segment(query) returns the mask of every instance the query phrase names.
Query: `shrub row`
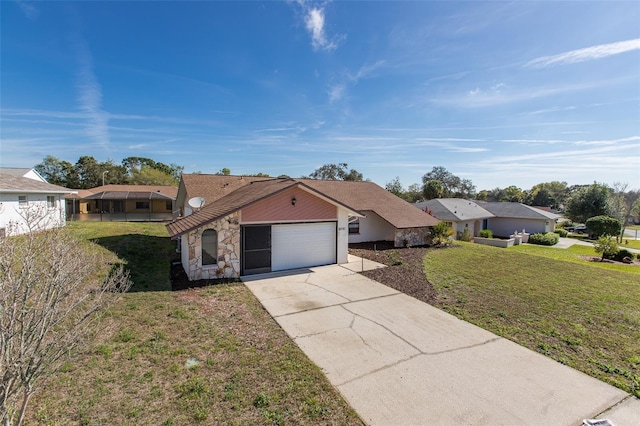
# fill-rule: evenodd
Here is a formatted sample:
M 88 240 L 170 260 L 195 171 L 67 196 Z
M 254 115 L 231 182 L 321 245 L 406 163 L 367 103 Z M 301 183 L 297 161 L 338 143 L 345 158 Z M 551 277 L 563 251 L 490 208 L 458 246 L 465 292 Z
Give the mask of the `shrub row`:
M 553 232 L 549 232 L 544 234 L 538 233 L 532 234 L 529 238 L 529 243 L 533 244 L 551 246 L 557 244 L 559 241 L 559 235 Z
M 479 233 L 479 236 L 485 238 L 493 238 L 493 234 L 491 230 L 487 229 L 483 230 L 482 229 Z
M 568 235 L 568 231 L 562 228 L 557 228 L 559 229 L 555 229 L 554 233 L 558 234 L 561 237 L 567 237 Z

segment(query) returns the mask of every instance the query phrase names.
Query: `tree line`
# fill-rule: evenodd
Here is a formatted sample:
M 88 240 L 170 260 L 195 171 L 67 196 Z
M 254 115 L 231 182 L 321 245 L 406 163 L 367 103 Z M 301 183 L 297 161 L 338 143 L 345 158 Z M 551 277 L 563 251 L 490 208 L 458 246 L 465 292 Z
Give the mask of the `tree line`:
M 565 217 L 575 222 L 584 223 L 589 218 L 602 215 L 616 218 L 624 225 L 628 223 L 630 218 L 640 216 L 640 190 L 629 189 L 627 184 L 615 183 L 611 186 L 595 182 L 589 185 L 569 185 L 565 182 L 554 181 L 539 183 L 527 190 L 513 185 L 502 188 L 477 191 L 471 179 L 456 176 L 444 167 L 436 166 L 422 176 L 422 184 L 412 184 L 405 190 L 398 177 L 386 184 L 386 190 L 411 203 L 438 198 L 459 198 L 495 202 L 516 202 L 534 206 L 541 206 L 564 212 Z M 48 155 L 34 168 L 50 183 L 74 189 L 87 189 L 106 184 L 178 185 L 184 167 L 173 163 L 169 165 L 142 157 L 127 157 L 118 165 L 112 160 L 98 162 L 93 156 L 81 156 L 75 164 Z M 363 174 L 344 163 L 322 165 L 305 178 L 328 180 L 365 181 Z M 230 169 L 223 168 L 215 174 L 230 175 Z M 264 173 L 258 173 L 250 176 L 270 176 Z
M 128 157 L 122 160 L 120 164 L 116 164 L 113 160 L 98 162 L 93 156 L 81 156 L 75 164 L 49 155 L 33 168 L 49 183 L 73 189 L 84 189 L 93 188 L 105 184 L 171 185 L 176 186 L 185 167 L 173 164 L 168 165 L 143 157 Z

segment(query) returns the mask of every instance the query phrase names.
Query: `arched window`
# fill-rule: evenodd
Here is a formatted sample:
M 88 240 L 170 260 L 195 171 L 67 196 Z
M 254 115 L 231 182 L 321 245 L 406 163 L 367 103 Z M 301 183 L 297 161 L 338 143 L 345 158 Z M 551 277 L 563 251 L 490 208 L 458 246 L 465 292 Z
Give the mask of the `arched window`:
M 202 238 L 201 242 L 202 248 L 202 265 L 213 265 L 217 264 L 217 231 L 209 229 L 211 230 L 205 230 L 202 234 Z

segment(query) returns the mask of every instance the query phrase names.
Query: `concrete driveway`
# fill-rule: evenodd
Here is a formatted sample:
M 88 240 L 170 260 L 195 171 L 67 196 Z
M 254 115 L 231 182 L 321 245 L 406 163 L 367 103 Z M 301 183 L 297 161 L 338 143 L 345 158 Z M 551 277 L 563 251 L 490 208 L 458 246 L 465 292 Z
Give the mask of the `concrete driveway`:
M 458 425 L 463 424 L 502 425 L 580 425 L 584 419 L 608 418 L 617 426 L 640 426 L 640 401 L 624 392 L 457 318 L 338 265 L 331 265 L 282 275 L 262 276 L 243 279 L 246 285 L 286 332 L 324 373 L 366 423 L 373 425 Z

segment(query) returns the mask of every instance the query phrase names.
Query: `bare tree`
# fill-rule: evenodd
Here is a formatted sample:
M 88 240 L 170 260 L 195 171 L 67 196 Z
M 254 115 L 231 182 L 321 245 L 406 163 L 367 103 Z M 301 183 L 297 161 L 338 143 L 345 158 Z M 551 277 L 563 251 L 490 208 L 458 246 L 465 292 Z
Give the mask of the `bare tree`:
M 611 188 L 611 195 L 608 202 L 611 215 L 616 218 L 622 223 L 622 227 L 618 239 L 621 243 L 624 237 L 625 230 L 631 218 L 640 212 L 640 190 L 628 190 L 628 183 L 614 182 Z
M 42 214 L 36 209 L 29 209 L 23 216 L 31 231 L 26 234 L 0 238 L 0 419 L 5 426 L 19 425 L 23 422 L 29 399 L 46 380 L 61 367 L 73 350 L 98 330 L 96 313 L 113 302 L 130 287 L 131 283 L 127 274 L 120 265 L 109 266 L 96 247 L 76 238 L 66 228 L 55 228 L 51 230 L 40 230 L 43 223 L 36 221 Z

